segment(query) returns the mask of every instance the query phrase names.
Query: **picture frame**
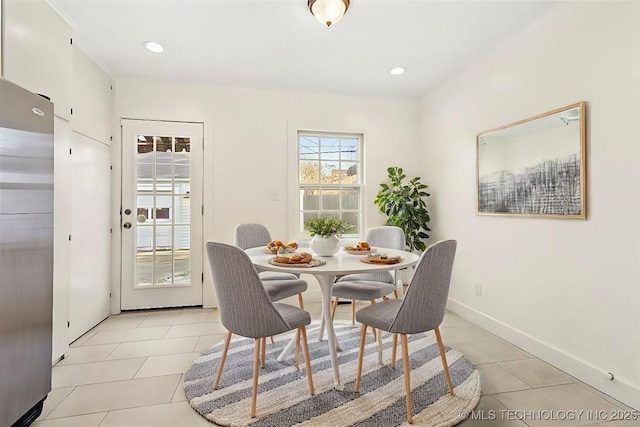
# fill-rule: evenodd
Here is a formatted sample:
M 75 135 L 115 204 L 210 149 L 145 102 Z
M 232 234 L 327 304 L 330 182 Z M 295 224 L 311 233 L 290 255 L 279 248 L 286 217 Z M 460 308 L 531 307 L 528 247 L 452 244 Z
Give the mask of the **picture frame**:
M 476 145 L 476 214 L 554 218 L 586 219 L 586 102 L 579 102 L 557 109 L 477 134 Z

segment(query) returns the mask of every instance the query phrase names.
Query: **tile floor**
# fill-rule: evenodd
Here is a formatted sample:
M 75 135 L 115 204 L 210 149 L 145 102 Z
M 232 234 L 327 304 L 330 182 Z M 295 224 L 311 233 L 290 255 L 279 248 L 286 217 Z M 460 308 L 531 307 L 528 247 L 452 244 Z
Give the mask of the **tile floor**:
M 130 426 L 179 427 L 214 426 L 191 409 L 186 401 L 182 387 L 182 376 L 200 352 L 222 340 L 226 332 L 220 322 L 217 310 L 193 308 L 125 313 L 108 318 L 74 342 L 63 360 L 53 367 L 53 388 L 47 400 L 41 417 L 33 427 L 126 427 Z M 441 329 L 445 345 L 456 348 L 475 364 L 481 375 L 483 394 L 475 414 L 486 419 L 468 420 L 458 425 L 463 427 L 572 426 L 593 423 L 584 416 L 582 420 L 544 421 L 521 420 L 522 416 L 515 410 L 601 410 L 608 411 L 629 408 L 479 327 L 448 311 Z M 319 291 L 312 284 L 305 294 L 305 307 L 315 320 L 319 319 L 321 309 Z M 350 320 L 350 305 L 340 305 L 337 318 Z M 297 297 L 285 302 L 297 305 Z

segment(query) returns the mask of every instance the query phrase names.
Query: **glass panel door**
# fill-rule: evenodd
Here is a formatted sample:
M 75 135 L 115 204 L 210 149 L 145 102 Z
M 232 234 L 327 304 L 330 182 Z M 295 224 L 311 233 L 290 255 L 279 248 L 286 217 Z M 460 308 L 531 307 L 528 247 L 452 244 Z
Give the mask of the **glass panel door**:
M 202 173 L 202 124 L 132 121 L 123 121 L 123 293 L 123 308 L 159 307 L 183 305 L 198 305 L 202 303 L 202 240 L 201 235 Z M 196 216 L 192 218 L 192 212 L 199 212 Z M 156 290 L 160 292 L 138 292 Z M 126 157 L 127 152 L 131 154 L 131 158 Z
M 190 233 L 191 229 L 190 210 L 190 184 L 191 138 L 153 135 L 136 135 L 137 143 L 136 221 L 137 225 L 136 239 L 136 287 L 186 285 L 190 284 Z

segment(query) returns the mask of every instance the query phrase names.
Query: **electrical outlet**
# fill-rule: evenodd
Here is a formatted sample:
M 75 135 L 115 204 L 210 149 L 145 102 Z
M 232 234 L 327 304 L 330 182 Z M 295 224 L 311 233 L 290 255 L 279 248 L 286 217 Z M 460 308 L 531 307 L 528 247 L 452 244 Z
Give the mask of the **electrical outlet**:
M 476 296 L 481 297 L 482 297 L 482 290 L 483 285 L 481 284 L 476 284 Z

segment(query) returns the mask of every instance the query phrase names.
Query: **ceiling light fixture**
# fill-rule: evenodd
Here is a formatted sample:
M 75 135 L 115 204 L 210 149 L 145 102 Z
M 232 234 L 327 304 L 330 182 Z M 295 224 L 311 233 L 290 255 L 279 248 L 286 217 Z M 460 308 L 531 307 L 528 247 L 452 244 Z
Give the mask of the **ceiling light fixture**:
M 308 0 L 308 6 L 311 13 L 315 16 L 318 21 L 327 26 L 330 26 L 338 21 L 343 17 L 350 5 L 350 0 Z
M 405 71 L 405 69 L 401 67 L 396 67 L 392 69 L 391 69 L 390 73 L 393 75 L 400 75 L 404 73 Z
M 162 45 L 156 42 L 151 41 L 148 41 L 144 42 L 144 47 L 145 45 L 146 49 L 154 53 L 160 53 L 164 51 L 164 49 Z

